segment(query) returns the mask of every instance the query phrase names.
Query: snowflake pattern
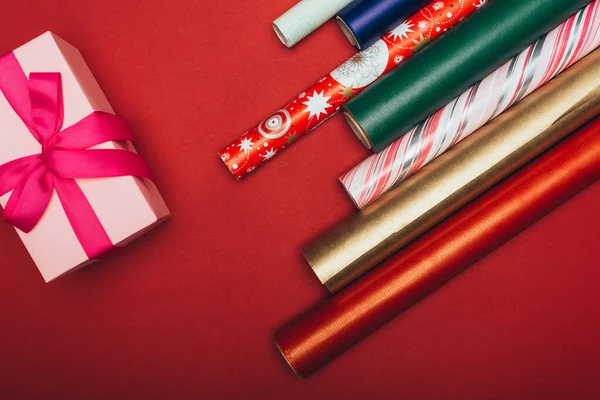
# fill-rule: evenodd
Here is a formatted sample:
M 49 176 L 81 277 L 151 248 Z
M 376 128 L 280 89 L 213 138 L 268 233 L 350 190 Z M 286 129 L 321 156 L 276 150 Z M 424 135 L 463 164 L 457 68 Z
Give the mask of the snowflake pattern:
M 335 80 L 347 86 L 351 86 L 356 89 L 364 87 L 373 82 L 383 73 L 388 59 L 388 51 L 386 45 L 380 41 L 363 51 L 358 53 L 342 65 L 331 74 Z
M 229 161 L 231 158 L 230 154 L 228 153 L 224 153 L 221 155 L 221 159 L 225 162 Z
M 480 8 L 487 3 L 488 0 L 479 0 L 479 2 L 477 3 L 473 3 L 474 6 L 479 9 Z
M 418 22 L 418 27 L 420 31 L 427 31 L 429 29 L 429 25 L 427 21 L 423 20 L 422 20 Z
M 394 62 L 395 64 L 399 64 L 403 62 L 404 61 L 404 57 L 400 55 L 398 55 L 394 57 Z
M 438 11 L 444 8 L 445 6 L 443 2 L 441 1 L 439 1 L 434 4 L 433 5 L 433 9 L 436 11 Z

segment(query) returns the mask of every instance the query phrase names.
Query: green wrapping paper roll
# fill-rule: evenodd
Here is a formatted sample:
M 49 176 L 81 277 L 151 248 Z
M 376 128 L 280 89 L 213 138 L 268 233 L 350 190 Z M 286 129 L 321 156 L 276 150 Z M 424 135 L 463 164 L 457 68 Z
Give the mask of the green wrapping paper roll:
M 492 72 L 541 36 L 547 33 L 592 0 L 494 0 L 468 19 L 451 30 L 447 34 L 418 53 L 399 67 L 378 81 L 344 106 L 344 114 L 350 125 L 365 146 L 378 153 L 403 134 Z
M 303 254 L 320 281 L 334 294 L 415 240 L 566 136 L 600 114 L 600 50 L 596 50 L 446 152 L 372 204 L 337 225 L 304 248 Z

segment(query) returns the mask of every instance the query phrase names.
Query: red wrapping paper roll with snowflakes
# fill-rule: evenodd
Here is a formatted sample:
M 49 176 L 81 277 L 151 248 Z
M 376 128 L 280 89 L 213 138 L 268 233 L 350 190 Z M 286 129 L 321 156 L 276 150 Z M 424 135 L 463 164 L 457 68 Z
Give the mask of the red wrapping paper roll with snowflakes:
M 447 1 L 435 0 L 368 48 L 353 57 L 284 107 L 267 118 L 257 126 L 249 130 L 241 137 L 219 152 L 220 157 L 234 176 L 239 180 L 278 154 L 300 137 L 311 131 L 335 114 L 344 103 L 401 63 L 429 42 L 442 34 L 484 4 L 488 0 L 459 0 Z
M 394 142 L 380 153 L 371 156 L 342 176 L 339 179 L 358 208 L 363 208 L 406 179 L 447 150 L 474 132 L 557 75 L 600 46 L 600 0 L 595 0 L 590 4 L 487 77 Z

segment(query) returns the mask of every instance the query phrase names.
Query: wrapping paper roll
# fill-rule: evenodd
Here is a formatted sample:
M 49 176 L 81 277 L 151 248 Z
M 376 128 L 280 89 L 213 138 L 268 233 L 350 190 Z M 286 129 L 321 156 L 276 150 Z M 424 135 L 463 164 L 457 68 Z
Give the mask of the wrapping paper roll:
M 292 369 L 301 377 L 308 376 L 359 342 L 423 298 L 563 203 L 600 179 L 600 119 L 595 121 L 504 182 L 382 265 L 362 279 L 285 327 L 276 334 L 276 344 Z
M 355 133 L 368 148 L 380 152 L 403 134 L 499 67 L 512 57 L 590 2 L 590 0 L 503 0 L 491 2 L 478 13 L 426 48 L 404 65 L 383 78 L 345 105 L 345 115 Z
M 423 46 L 432 41 L 463 19 L 477 10 L 480 4 L 469 0 L 458 0 L 441 4 L 439 0 L 435 0 L 426 7 L 403 23 L 367 49 L 359 53 L 325 77 L 320 80 L 281 109 L 272 114 L 257 126 L 249 130 L 241 137 L 219 152 L 220 157 L 237 180 L 241 179 L 294 143 L 297 139 L 311 131 L 331 117 L 351 98 L 410 57 Z
M 342 9 L 352 2 L 352 0 L 302 0 L 280 17 L 273 22 L 273 28 L 279 38 L 287 47 L 291 47 L 295 45 L 337 14 Z
M 305 257 L 319 278 L 331 292 L 336 292 L 442 221 L 463 206 L 593 117 L 600 112 L 600 50 L 597 50 L 551 81 L 444 154 L 370 206 L 340 224 L 303 250 Z
M 424 6 L 430 1 L 428 0 L 355 0 L 338 13 L 337 20 L 340 28 L 351 44 L 359 49 L 363 49 L 371 45 L 381 38 L 385 33 L 397 26 Z
M 419 124 L 378 154 L 372 155 L 339 179 L 358 208 L 363 208 L 410 176 L 441 154 L 557 75 L 588 54 L 600 45 L 600 0 L 596 0 L 529 47 L 499 69 L 475 85 L 423 122 Z

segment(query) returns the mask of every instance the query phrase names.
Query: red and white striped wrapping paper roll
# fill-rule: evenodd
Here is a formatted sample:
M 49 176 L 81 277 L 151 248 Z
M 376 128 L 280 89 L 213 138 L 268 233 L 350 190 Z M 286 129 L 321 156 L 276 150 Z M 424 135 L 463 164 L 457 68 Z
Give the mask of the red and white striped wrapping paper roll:
M 600 0 L 596 0 L 533 44 L 482 81 L 471 88 L 426 120 L 415 127 L 380 153 L 371 156 L 342 176 L 340 181 L 358 208 L 363 208 L 406 179 L 441 154 L 471 134 L 598 47 L 600 43 Z

